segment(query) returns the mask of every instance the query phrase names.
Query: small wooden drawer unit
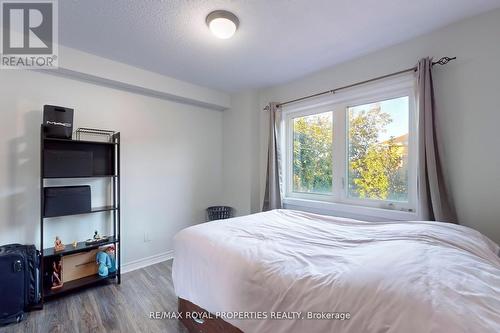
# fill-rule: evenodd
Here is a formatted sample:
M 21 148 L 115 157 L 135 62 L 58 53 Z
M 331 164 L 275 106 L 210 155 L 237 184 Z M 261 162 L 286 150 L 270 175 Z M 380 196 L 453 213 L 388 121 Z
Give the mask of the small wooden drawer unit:
M 64 256 L 62 260 L 63 278 L 63 283 L 70 281 L 97 274 L 98 270 L 98 266 L 96 262 L 96 256 L 99 250 L 100 249 L 95 249 L 90 251 L 66 256 Z

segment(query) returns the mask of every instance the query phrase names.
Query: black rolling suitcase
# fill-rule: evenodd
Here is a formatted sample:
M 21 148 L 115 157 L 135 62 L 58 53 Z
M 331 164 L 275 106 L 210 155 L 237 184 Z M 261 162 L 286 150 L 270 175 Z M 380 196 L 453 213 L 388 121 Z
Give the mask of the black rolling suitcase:
M 0 302 L 0 325 L 3 325 L 15 322 L 19 322 L 24 319 L 24 312 L 40 305 L 40 301 L 41 295 L 39 274 L 40 264 L 40 255 L 38 250 L 32 245 L 9 244 L 11 245 L 0 246 L 0 297 L 2 298 Z

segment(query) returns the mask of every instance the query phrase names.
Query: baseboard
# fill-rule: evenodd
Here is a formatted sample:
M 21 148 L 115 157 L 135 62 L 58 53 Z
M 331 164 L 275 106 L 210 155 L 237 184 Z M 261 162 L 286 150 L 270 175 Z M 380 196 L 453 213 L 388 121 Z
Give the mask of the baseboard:
M 144 258 L 136 260 L 131 261 L 122 265 L 121 273 L 126 273 L 155 264 L 169 260 L 173 258 L 174 250 L 169 250 L 169 251 Z

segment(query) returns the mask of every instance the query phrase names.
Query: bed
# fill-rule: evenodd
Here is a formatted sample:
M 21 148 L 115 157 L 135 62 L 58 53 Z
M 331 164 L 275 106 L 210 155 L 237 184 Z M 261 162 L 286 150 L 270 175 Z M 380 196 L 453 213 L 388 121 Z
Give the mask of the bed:
M 276 210 L 267 212 L 192 226 L 179 232 L 175 238 L 173 280 L 181 311 L 204 312 L 203 316 L 183 317 L 183 321 L 190 331 L 263 333 L 364 332 L 496 332 L 500 332 L 500 267 L 499 246 L 475 230 L 462 226 L 436 222 L 367 222 L 287 210 Z

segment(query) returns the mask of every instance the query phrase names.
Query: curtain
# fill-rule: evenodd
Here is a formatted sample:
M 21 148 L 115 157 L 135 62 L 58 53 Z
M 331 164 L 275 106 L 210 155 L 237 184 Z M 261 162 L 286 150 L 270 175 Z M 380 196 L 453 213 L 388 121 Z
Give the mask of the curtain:
M 279 131 L 281 119 L 281 108 L 277 107 L 277 103 L 270 103 L 265 109 L 269 114 L 269 134 L 268 155 L 267 164 L 266 183 L 265 194 L 263 204 L 263 211 L 282 208 L 281 181 L 282 177 L 281 172 L 280 135 Z
M 447 192 L 443 171 L 440 153 L 442 150 L 439 141 L 435 113 L 436 115 L 434 96 L 432 74 L 432 59 L 428 58 L 424 58 L 419 61 L 417 68 L 417 97 L 419 149 L 419 171 L 418 188 L 420 211 L 423 219 L 457 223 L 456 213 L 455 213 L 450 195 Z

